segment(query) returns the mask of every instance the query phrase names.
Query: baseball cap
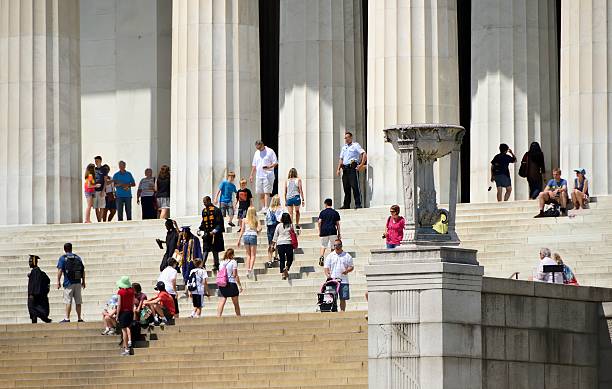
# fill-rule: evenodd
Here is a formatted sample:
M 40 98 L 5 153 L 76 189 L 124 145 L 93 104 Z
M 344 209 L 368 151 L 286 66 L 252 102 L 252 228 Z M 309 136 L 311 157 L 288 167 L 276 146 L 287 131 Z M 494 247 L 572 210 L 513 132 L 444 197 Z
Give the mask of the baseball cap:
M 580 169 L 575 169 L 574 172 L 578 173 L 582 173 L 580 174 L 584 175 L 586 174 L 586 170 L 583 168 L 578 168 Z
M 162 281 L 158 281 L 154 289 L 158 291 L 165 291 L 165 283 Z

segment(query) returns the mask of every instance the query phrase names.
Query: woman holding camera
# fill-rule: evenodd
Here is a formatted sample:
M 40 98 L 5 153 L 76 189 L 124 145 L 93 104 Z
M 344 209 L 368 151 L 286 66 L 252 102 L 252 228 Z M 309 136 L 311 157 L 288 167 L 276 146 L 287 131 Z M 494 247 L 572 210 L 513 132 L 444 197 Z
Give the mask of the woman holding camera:
M 403 235 L 405 223 L 405 219 L 399 215 L 400 209 L 399 205 L 393 205 L 390 209 L 391 214 L 387 220 L 384 236 L 382 237 L 386 239 L 386 248 L 391 249 L 399 246 L 403 238 Z

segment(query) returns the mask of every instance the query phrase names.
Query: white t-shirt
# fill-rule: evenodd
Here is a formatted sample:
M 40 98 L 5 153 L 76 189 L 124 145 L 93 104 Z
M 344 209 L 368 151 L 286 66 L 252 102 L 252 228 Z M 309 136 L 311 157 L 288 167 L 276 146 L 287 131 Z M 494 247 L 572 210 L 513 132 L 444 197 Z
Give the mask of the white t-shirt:
M 539 263 L 537 267 L 533 277 L 534 281 L 541 282 L 553 283 L 553 273 L 543 273 L 543 266 L 548 265 L 557 265 L 556 261 L 548 257 L 544 257 Z M 563 272 L 554 272 L 554 283 L 563 284 Z
M 197 291 L 191 292 L 197 294 L 204 295 L 204 281 L 207 277 L 207 273 L 204 269 L 200 268 L 195 268 L 190 271 L 190 276 L 189 274 L 190 278 L 192 274 L 195 274 L 197 287 Z
M 237 261 L 234 259 L 230 260 L 226 260 L 222 261 L 221 266 L 225 266 L 227 271 L 228 278 L 228 282 L 232 283 L 236 283 L 236 280 L 233 274 L 235 268 L 236 270 L 237 266 Z
M 266 177 L 270 174 L 274 174 L 274 170 L 264 170 L 264 166 L 269 166 L 278 163 L 276 153 L 270 148 L 264 145 L 264 149 L 260 151 L 256 150 L 253 158 L 252 165 L 256 167 L 256 177 Z
M 341 274 L 348 268 L 354 266 L 352 257 L 347 252 L 343 252 L 339 255 L 333 250 L 326 258 L 324 262 L 324 268 L 330 269 L 330 274 L 331 278 L 340 278 L 342 283 L 348 284 L 348 275 Z
M 168 266 L 161 272 L 158 278 L 158 281 L 163 281 L 165 285 L 166 292 L 172 295 L 176 295 L 176 291 L 173 288 L 173 283 L 176 279 L 178 274 L 177 270 L 170 266 Z

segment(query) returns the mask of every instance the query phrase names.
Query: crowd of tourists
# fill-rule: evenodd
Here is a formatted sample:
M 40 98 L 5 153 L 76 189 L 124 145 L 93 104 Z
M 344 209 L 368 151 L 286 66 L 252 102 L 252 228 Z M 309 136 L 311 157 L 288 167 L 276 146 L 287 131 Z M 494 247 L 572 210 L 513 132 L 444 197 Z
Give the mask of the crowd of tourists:
M 562 171 L 556 167 L 552 171 L 552 178 L 544 184 L 544 177 L 546 173 L 544 155 L 538 142 L 532 142 L 529 149 L 523 156 L 519 168 L 518 175 L 528 181 L 530 199 L 537 199 L 539 206 L 539 213 L 534 217 L 557 216 L 567 216 L 568 208 L 572 207 L 577 210 L 587 208 L 589 203 L 589 181 L 586 177 L 586 170 L 582 168 L 574 169 L 575 176 L 572 187 L 568 187 L 568 182 L 561 177 Z M 507 144 L 501 143 L 499 147 L 499 154 L 495 155 L 491 162 L 491 182 L 495 182 L 497 193 L 497 201 L 508 201 L 512 191 L 512 184 L 510 174 L 509 165 L 517 162 L 517 158 Z M 545 212 L 545 205 L 551 205 L 550 210 Z

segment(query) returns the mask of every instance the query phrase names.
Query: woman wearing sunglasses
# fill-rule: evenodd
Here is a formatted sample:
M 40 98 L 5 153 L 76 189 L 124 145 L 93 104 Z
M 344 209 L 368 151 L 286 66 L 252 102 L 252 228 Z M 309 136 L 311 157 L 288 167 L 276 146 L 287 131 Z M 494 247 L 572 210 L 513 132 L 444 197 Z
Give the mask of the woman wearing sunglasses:
M 390 207 L 390 215 L 386 223 L 385 232 L 383 236 L 386 240 L 386 248 L 391 249 L 399 246 L 403 238 L 404 227 L 405 223 L 405 219 L 399 215 L 400 208 L 397 204 Z

